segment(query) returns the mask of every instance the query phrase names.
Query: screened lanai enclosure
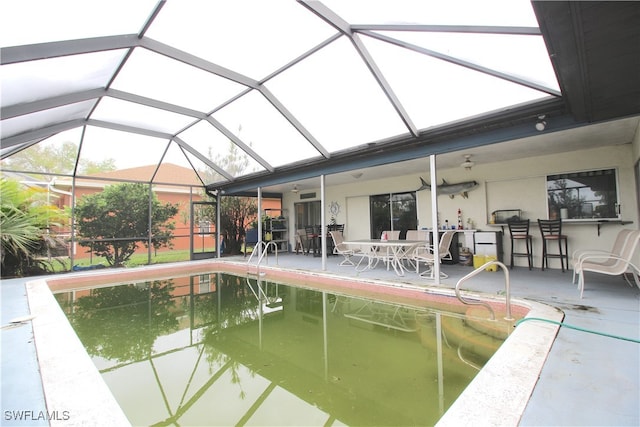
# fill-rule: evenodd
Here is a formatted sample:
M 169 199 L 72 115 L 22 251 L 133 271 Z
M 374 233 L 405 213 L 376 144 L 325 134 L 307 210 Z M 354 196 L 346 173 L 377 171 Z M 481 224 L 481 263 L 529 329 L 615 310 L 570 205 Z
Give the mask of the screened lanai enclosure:
M 563 130 L 638 113 L 637 90 L 633 69 L 625 69 L 625 88 L 602 87 L 600 76 L 583 73 L 606 54 L 593 48 L 598 42 L 578 33 L 604 15 L 627 20 L 639 15 L 634 2 L 622 3 L 615 12 L 597 2 L 532 2 L 523 0 L 446 2 L 438 1 L 203 1 L 149 0 L 96 2 L 58 1 L 0 2 L 1 162 L 3 176 L 43 189 L 62 206 L 74 207 L 84 195 L 99 193 L 112 184 L 141 183 L 161 200 L 181 205 L 174 221 L 193 249 L 201 241 L 203 252 L 216 249 L 216 213 L 197 215 L 190 211 L 192 203 L 234 195 L 250 195 L 264 187 L 274 199 L 295 181 L 406 161 L 451 152 L 539 134 L 536 122 L 548 131 Z M 590 35 L 624 41 L 635 37 L 634 30 L 614 25 L 604 29 L 594 25 Z M 623 101 L 603 109 L 582 100 L 600 91 Z M 142 240 L 153 246 L 150 208 L 149 225 Z M 66 231 L 73 242 L 84 238 L 70 225 Z M 570 66 L 581 51 L 588 52 L 575 67 Z M 624 47 L 614 54 L 629 62 Z

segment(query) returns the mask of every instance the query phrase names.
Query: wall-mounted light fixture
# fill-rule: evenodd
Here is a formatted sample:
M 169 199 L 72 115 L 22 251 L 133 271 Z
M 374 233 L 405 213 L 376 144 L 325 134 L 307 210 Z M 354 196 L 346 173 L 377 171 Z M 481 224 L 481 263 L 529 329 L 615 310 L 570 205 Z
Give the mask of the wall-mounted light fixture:
M 547 117 L 544 115 L 539 115 L 538 118 L 536 125 L 535 123 L 535 127 L 538 131 L 542 131 L 545 130 L 547 123 L 545 119 Z

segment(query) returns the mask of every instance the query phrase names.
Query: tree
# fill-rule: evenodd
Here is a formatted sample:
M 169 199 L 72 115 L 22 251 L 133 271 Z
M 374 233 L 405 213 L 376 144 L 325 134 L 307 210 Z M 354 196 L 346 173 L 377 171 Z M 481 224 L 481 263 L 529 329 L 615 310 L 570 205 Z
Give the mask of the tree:
M 218 166 L 233 176 L 237 176 L 249 171 L 249 156 L 243 151 L 238 148 L 238 146 L 231 141 L 229 141 L 228 150 L 225 154 L 217 153 L 214 157 L 211 146 L 209 147 L 208 156 Z M 204 173 L 204 175 L 210 183 L 223 178 L 215 172 Z
M 225 240 L 225 253 L 235 254 L 240 253 L 242 243 L 246 235 L 245 225 L 257 215 L 257 205 L 254 199 L 245 197 L 231 196 L 221 197 L 221 221 L 220 228 Z
M 7 164 L 11 169 L 31 172 L 48 173 L 56 173 L 65 174 L 73 171 L 78 153 L 78 145 L 72 142 L 68 141 L 58 146 L 40 144 L 36 144 L 11 156 L 7 160 Z M 114 159 L 107 159 L 97 162 L 81 158 L 78 167 L 78 172 L 84 174 L 91 174 L 99 172 L 115 170 L 116 168 Z
M 26 188 L 16 181 L 3 178 L 0 181 L 0 229 L 2 245 L 0 251 L 0 256 L 3 276 L 25 275 L 40 274 L 48 271 L 51 265 L 39 258 L 46 251 L 47 247 L 58 243 L 48 235 L 49 227 L 58 225 L 66 219 L 65 211 L 47 203 L 45 190 L 33 187 Z
M 219 224 L 219 229 L 224 237 L 225 245 L 225 253 L 231 254 L 235 254 L 239 253 L 246 234 L 245 225 L 256 217 L 257 213 L 257 205 L 254 199 L 245 197 L 233 196 L 223 196 L 219 207 L 221 215 L 221 224 Z M 211 148 L 209 150 L 209 158 L 213 158 L 213 162 L 229 173 L 235 176 L 243 174 L 249 168 L 249 157 L 232 142 L 230 140 L 227 154 L 219 154 L 214 157 Z M 217 174 L 204 174 L 208 182 L 213 182 L 217 179 L 222 178 Z M 213 210 L 204 210 L 201 212 L 211 218 L 215 218 Z
M 76 216 L 78 220 L 78 233 L 88 241 L 81 241 L 80 245 L 91 249 L 96 255 L 104 257 L 111 266 L 121 266 L 133 255 L 139 242 L 148 248 L 149 222 L 149 212 L 151 208 L 151 241 L 154 248 L 171 247 L 171 241 L 176 224 L 169 221 L 178 211 L 178 206 L 169 203 L 162 205 L 154 193 L 149 194 L 150 189 L 142 183 L 126 183 L 106 186 L 103 192 L 85 196 L 79 202 L 76 208 Z
M 115 160 L 113 158 L 109 158 L 98 162 L 86 159 L 80 159 L 78 169 L 79 174 L 89 175 L 94 174 L 101 172 L 112 171 L 116 170 Z

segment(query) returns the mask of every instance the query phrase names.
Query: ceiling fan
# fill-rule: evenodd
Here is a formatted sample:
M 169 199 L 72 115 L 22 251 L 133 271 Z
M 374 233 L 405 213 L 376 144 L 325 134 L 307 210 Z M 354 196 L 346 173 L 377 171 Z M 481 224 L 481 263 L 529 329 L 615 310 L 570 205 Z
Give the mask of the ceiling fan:
M 469 154 L 466 155 L 464 155 L 465 159 L 465 161 L 464 162 L 460 164 L 460 167 L 467 169 L 466 170 L 470 171 L 475 164 L 476 163 L 470 160 L 471 155 Z

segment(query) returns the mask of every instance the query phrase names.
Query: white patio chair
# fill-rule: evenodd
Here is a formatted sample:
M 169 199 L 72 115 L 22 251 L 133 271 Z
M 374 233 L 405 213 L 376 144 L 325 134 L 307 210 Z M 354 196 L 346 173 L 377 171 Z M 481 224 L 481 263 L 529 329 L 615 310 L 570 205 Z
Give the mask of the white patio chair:
M 305 248 L 305 246 L 306 246 L 304 242 L 306 238 L 306 236 L 305 229 L 298 229 L 297 231 L 296 229 L 295 240 L 295 253 L 298 254 L 300 250 L 303 255 L 308 255 L 308 253 Z
M 418 270 L 418 266 L 414 256 L 417 254 L 423 254 L 429 252 L 429 246 L 426 240 L 424 242 L 414 243 L 408 246 L 403 247 L 398 255 L 398 259 L 405 265 L 409 268 Z M 413 239 L 406 239 L 409 240 L 415 240 Z
M 422 244 L 420 244 L 415 247 L 411 247 L 405 248 L 402 258 L 403 262 L 404 262 L 411 267 L 414 268 L 416 267 L 415 262 L 413 256 L 416 251 L 423 252 L 423 253 L 428 251 L 429 231 L 425 230 L 409 229 L 406 233 L 406 240 L 411 241 L 416 241 L 425 242 Z
M 360 249 L 356 248 L 352 248 L 344 243 L 344 238 L 342 232 L 338 231 L 331 231 L 329 232 L 334 243 L 333 253 L 337 255 L 343 255 L 344 259 L 339 265 L 342 266 L 357 266 L 350 258 L 357 255 L 364 257 L 365 255 Z
M 407 230 L 406 235 L 406 240 L 413 240 L 428 241 L 429 237 L 429 231 L 427 230 Z
M 640 268 L 631 261 L 640 241 L 640 230 L 631 230 L 621 249 L 619 254 L 610 253 L 600 254 L 586 254 L 580 258 L 574 268 L 575 273 L 579 276 L 579 282 L 580 296 L 582 299 L 584 290 L 585 274 L 587 271 L 614 276 L 617 275 L 622 275 L 630 286 L 634 286 L 625 274 L 630 272 L 634 279 L 636 285 L 640 288 Z
M 619 256 L 621 251 L 629 237 L 633 231 L 632 229 L 622 229 L 617 235 L 612 248 L 610 251 L 605 249 L 578 249 L 573 252 L 571 260 L 573 271 L 572 283 L 576 283 L 576 267 L 582 258 L 589 255 L 606 255 L 611 254 Z M 614 262 L 613 260 L 608 260 L 610 264 Z
M 382 233 L 386 233 L 387 239 L 388 240 L 399 240 L 400 238 L 400 231 L 398 230 L 392 230 L 394 231 L 388 230 L 386 230 Z
M 414 253 L 413 259 L 416 264 L 416 273 L 422 277 L 433 279 L 433 273 L 434 271 L 433 266 L 435 262 L 435 255 L 432 250 L 426 251 L 421 251 L 419 250 Z M 440 239 L 439 246 L 439 263 L 444 259 L 453 259 L 450 251 L 450 247 L 455 231 L 445 231 Z M 419 268 L 420 262 L 423 262 L 430 268 L 420 274 Z M 440 277 L 445 279 L 449 276 L 440 271 Z M 429 277 L 424 275 L 429 274 Z

